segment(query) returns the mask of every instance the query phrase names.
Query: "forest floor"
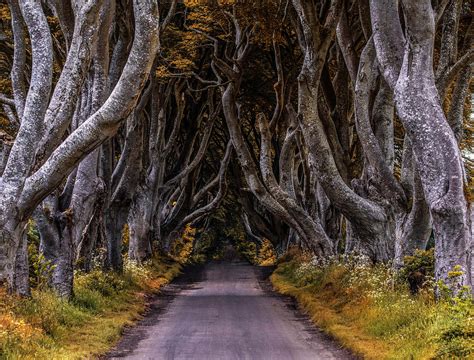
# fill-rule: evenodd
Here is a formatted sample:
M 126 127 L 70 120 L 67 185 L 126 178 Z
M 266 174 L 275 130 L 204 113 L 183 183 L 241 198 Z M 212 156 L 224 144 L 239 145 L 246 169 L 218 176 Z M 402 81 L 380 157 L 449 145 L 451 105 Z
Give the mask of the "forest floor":
M 0 301 L 0 359 L 85 359 L 95 358 L 108 351 L 118 340 L 125 329 L 139 320 L 162 287 L 181 273 L 181 265 L 168 258 L 154 258 L 142 267 L 132 263 L 126 263 L 122 274 L 109 273 L 98 270 L 85 274 L 76 273 L 74 296 L 70 301 L 62 300 L 49 290 L 40 288 L 33 289 L 31 298 L 20 298 L 8 295 L 1 288 Z
M 240 359 L 273 359 L 277 360 L 304 359 L 353 359 L 349 353 L 312 325 L 308 318 L 299 311 L 291 298 L 280 295 L 272 291 L 268 276 L 273 268 L 263 267 L 256 267 L 240 261 L 224 261 L 207 264 L 204 268 L 165 287 L 164 296 L 158 296 L 148 315 L 135 327 L 128 329 L 116 348 L 107 357 L 111 359 Z

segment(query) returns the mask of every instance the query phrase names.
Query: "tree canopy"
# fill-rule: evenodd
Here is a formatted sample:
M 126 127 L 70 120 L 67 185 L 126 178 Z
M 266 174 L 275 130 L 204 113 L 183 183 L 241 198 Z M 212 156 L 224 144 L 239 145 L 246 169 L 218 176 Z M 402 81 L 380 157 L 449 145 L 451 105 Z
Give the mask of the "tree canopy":
M 437 277 L 455 290 L 472 285 L 473 217 L 472 209 L 474 169 L 472 101 L 472 11 L 470 2 L 461 0 L 291 0 L 206 0 L 111 0 L 69 1 L 9 0 L 0 2 L 0 140 L 0 279 L 21 294 L 29 293 L 26 226 L 35 226 L 40 233 L 42 253 L 54 265 L 50 283 L 62 296 L 72 296 L 74 268 L 90 269 L 99 253 L 102 266 L 121 271 L 126 231 L 128 258 L 141 262 L 157 251 L 168 253 L 177 239 L 193 225 L 201 236 L 222 226 L 237 227 L 246 240 L 260 246 L 268 239 L 280 255 L 294 244 L 321 257 L 353 252 L 365 254 L 375 262 L 393 262 L 396 268 L 402 267 L 405 256 L 434 245 Z M 449 274 L 455 268 L 462 272 L 455 284 Z

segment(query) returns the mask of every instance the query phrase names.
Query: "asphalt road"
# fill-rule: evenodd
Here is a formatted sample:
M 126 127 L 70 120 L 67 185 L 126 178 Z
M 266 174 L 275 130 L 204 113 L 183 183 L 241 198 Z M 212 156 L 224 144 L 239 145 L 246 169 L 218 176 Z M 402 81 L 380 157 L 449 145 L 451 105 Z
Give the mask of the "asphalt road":
M 299 312 L 291 301 L 273 293 L 267 289 L 268 285 L 261 281 L 259 269 L 242 262 L 229 262 L 225 263 L 211 263 L 203 269 L 199 281 L 187 286 L 183 286 L 173 295 L 165 306 L 152 310 L 146 321 L 126 334 L 115 351 L 110 354 L 110 359 L 219 359 L 270 359 L 279 360 L 302 359 L 351 359 L 352 357 L 310 324 L 307 318 Z

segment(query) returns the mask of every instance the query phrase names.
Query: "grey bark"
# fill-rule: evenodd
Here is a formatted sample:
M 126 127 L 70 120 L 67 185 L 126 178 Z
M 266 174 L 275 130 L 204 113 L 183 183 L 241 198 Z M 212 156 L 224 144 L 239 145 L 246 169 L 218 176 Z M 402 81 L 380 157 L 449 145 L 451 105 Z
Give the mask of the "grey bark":
M 463 272 L 458 284 L 450 284 L 455 291 L 458 285 L 471 285 L 471 236 L 468 230 L 467 206 L 463 191 L 463 168 L 461 156 L 454 135 L 447 122 L 440 103 L 433 70 L 433 53 L 435 26 L 435 17 L 429 1 L 403 2 L 407 29 L 407 39 L 404 51 L 392 46 L 403 42 L 403 35 L 393 29 L 401 29 L 398 16 L 394 14 L 387 20 L 391 26 L 385 27 L 375 22 L 373 27 L 377 56 L 387 82 L 394 91 L 397 111 L 411 141 L 414 156 L 433 221 L 436 245 L 436 278 L 449 283 L 448 273 L 458 264 Z M 370 3 L 372 19 L 379 19 L 388 12 L 380 7 L 382 2 L 374 1 Z M 385 4 L 390 9 L 394 4 Z
M 463 186 L 464 173 L 461 156 L 453 133 L 450 129 L 440 103 L 439 96 L 436 89 L 432 67 L 433 61 L 432 54 L 434 42 L 434 17 L 429 2 L 424 1 L 414 4 L 404 3 L 408 29 L 408 39 L 401 71 L 395 89 L 395 98 L 398 112 L 410 138 L 427 201 L 430 207 L 436 239 L 436 278 L 451 283 L 448 274 L 456 265 L 461 267 L 463 274 L 456 285 L 472 285 L 471 270 L 471 238 L 468 223 L 466 201 L 464 197 Z
M 24 230 L 18 247 L 15 261 L 14 280 L 14 291 L 21 296 L 27 297 L 31 296 L 31 293 L 29 281 L 29 270 L 28 247 L 28 243 L 26 233 Z
M 12 66 L 11 75 L 13 94 L 15 102 L 15 106 L 20 123 L 23 115 L 26 95 L 26 88 L 24 76 L 26 61 L 25 29 L 25 25 L 21 13 L 18 1 L 16 0 L 11 0 L 8 2 L 12 21 L 12 29 L 14 40 L 14 60 Z
M 25 1 L 20 3 L 22 13 L 29 32 L 32 50 L 32 70 L 29 89 L 26 99 L 20 128 L 10 152 L 4 171 L 0 180 L 0 246 L 2 253 L 0 257 L 0 282 L 6 281 L 11 289 L 14 282 L 13 276 L 15 255 L 21 238 L 22 224 L 17 207 L 18 198 L 22 192 L 25 181 L 32 167 L 35 148 L 38 137 L 42 132 L 43 119 L 46 109 L 52 82 L 52 43 L 47 22 L 39 1 Z
M 51 194 L 42 204 L 35 212 L 34 218 L 40 235 L 40 250 L 43 254 L 45 258 L 52 265 L 51 272 L 50 285 L 59 295 L 65 298 L 71 298 L 73 294 L 74 266 L 74 261 L 76 257 L 72 233 L 72 213 L 60 207 L 59 198 L 56 194 Z
M 293 3 L 303 30 L 303 37 L 301 45 L 304 55 L 303 64 L 298 81 L 298 112 L 302 118 L 301 127 L 309 153 L 309 162 L 317 177 L 318 182 L 322 187 L 333 205 L 337 207 L 351 223 L 351 235 L 356 238 L 358 243 L 363 243 L 370 256 L 376 260 L 388 260 L 391 256 L 391 250 L 387 243 L 387 239 L 393 232 L 393 225 L 391 219 L 381 206 L 367 199 L 367 194 L 362 188 L 357 191 L 350 189 L 342 178 L 335 161 L 318 109 L 319 86 L 324 64 L 330 44 L 335 32 L 335 22 L 338 18 L 329 19 L 323 24 L 312 17 L 313 5 L 300 1 L 295 0 Z

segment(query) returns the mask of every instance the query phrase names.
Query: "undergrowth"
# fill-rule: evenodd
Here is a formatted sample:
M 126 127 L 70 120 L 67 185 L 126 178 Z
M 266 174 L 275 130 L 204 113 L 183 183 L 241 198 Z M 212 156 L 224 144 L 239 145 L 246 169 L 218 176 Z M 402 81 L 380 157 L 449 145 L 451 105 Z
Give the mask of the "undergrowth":
M 323 261 L 300 254 L 294 254 L 282 260 L 272 277 L 272 283 L 278 291 L 295 297 L 314 322 L 352 351 L 366 359 L 459 359 L 474 358 L 474 310 L 472 298 L 468 291 L 462 291 L 453 297 L 446 288 L 437 284 L 442 297 L 438 302 L 434 299 L 434 283 L 432 279 L 432 253 L 419 251 L 413 257 L 406 259 L 406 267 L 400 272 L 395 272 L 389 265 L 374 265 L 366 258 L 359 256 L 336 257 Z M 415 278 L 416 286 L 412 283 Z
M 84 359 L 105 353 L 119 338 L 124 326 L 132 324 L 145 309 L 148 294 L 158 291 L 161 286 L 167 283 L 180 273 L 181 265 L 167 258 L 153 258 L 142 266 L 130 261 L 125 261 L 123 274 L 105 272 L 98 269 L 87 273 L 76 273 L 75 280 L 74 297 L 69 301 L 61 299 L 53 292 L 46 287 L 37 287 L 33 289 L 31 298 L 21 298 L 6 294 L 5 289 L 0 289 L 0 359 Z
M 262 266 L 271 266 L 275 265 L 276 261 L 276 253 L 272 244 L 268 239 L 263 239 L 261 243 L 257 245 L 256 243 L 248 241 L 242 240 L 237 242 L 237 251 L 242 257 L 246 259 L 251 263 L 255 265 Z

